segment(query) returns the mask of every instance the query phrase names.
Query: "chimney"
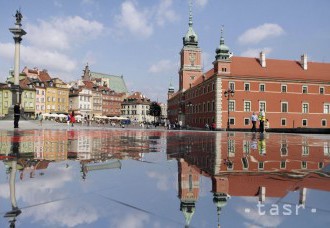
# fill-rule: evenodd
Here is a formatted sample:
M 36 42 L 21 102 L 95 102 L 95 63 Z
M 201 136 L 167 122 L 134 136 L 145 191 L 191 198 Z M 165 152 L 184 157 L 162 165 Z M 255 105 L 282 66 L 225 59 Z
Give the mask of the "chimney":
M 301 57 L 301 65 L 304 70 L 307 70 L 308 66 L 307 68 L 307 54 L 303 54 Z
M 262 67 L 265 68 L 266 66 L 266 61 L 265 52 L 261 51 L 260 54 L 260 59 L 259 60 Z

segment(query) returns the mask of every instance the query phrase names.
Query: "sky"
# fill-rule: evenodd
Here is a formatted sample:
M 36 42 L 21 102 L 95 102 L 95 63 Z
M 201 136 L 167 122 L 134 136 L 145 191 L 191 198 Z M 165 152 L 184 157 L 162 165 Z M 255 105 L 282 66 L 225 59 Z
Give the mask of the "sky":
M 14 27 L 16 10 L 20 9 L 23 16 L 22 27 L 27 33 L 21 43 L 20 71 L 26 66 L 30 68 L 47 69 L 51 77 L 58 77 L 67 82 L 80 79 L 87 62 L 91 71 L 114 75 L 122 75 L 130 92 L 140 91 L 153 101 L 166 102 L 168 88 L 171 82 L 176 91 L 178 87 L 179 53 L 183 46 L 182 38 L 188 30 L 189 10 L 189 0 L 51 0 L 1 0 L 0 5 L 0 82 L 5 82 L 10 69 L 14 68 L 14 42 L 9 29 Z M 298 60 L 303 53 L 307 54 L 309 61 L 322 62 L 330 62 L 330 27 L 329 0 L 319 0 L 315 1 L 305 0 L 192 0 L 193 27 L 199 38 L 199 46 L 202 51 L 204 72 L 211 69 L 215 56 L 215 49 L 219 46 L 221 29 L 223 25 L 225 42 L 235 56 L 258 57 L 260 51 L 264 51 L 267 58 L 277 59 Z

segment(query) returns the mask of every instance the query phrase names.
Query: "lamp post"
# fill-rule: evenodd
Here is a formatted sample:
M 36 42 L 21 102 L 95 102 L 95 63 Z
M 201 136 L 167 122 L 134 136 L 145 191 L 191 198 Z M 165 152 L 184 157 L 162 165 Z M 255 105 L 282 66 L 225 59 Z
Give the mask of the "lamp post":
M 233 91 L 235 90 L 229 89 L 224 92 L 224 96 L 227 97 L 227 105 L 228 113 L 227 128 L 227 132 L 230 128 L 230 112 L 229 107 L 230 97 L 233 97 L 235 92 Z

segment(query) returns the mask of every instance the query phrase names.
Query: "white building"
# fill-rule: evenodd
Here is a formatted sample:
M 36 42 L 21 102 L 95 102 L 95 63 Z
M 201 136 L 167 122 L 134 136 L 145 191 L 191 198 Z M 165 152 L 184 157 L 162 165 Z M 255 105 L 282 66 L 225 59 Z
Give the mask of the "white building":
M 125 99 L 124 100 L 122 104 L 122 116 L 127 117 L 132 121 L 143 122 L 151 122 L 155 119 L 154 118 L 153 116 L 149 115 L 150 103 L 150 99 L 146 97 L 139 92 L 135 92 L 129 96 Z

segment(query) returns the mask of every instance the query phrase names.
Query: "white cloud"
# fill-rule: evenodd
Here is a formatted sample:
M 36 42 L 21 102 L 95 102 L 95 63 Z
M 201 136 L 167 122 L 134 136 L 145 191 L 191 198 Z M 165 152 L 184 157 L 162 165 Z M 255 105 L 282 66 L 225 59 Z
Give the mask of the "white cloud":
M 173 1 L 171 0 L 161 0 L 161 1 L 157 9 L 156 16 L 156 20 L 158 25 L 163 26 L 166 22 L 167 21 L 173 22 L 177 21 L 179 17 L 178 16 L 172 8 L 171 9 Z
M 196 0 L 196 5 L 201 6 L 199 7 L 204 7 L 208 2 L 208 0 Z
M 27 24 L 26 30 L 30 32 L 26 35 L 26 39 L 33 45 L 40 48 L 44 48 L 57 49 L 64 50 L 69 49 L 78 44 L 87 40 L 95 38 L 99 36 L 104 30 L 104 25 L 96 21 L 92 21 L 86 20 L 78 16 L 73 17 L 59 18 L 53 18 L 49 21 L 39 20 L 39 24 Z
M 115 17 L 117 24 L 116 26 L 118 30 L 126 29 L 133 34 L 138 38 L 146 38 L 152 35 L 153 31 L 153 29 L 152 24 L 148 21 L 149 17 L 149 13 L 148 10 L 143 11 L 139 11 L 133 2 L 129 1 L 125 1 L 121 6 L 121 13 Z
M 147 70 L 151 73 L 160 73 L 169 72 L 175 70 L 177 66 L 176 63 L 171 62 L 170 60 L 161 60 L 156 63 L 150 66 L 149 70 Z
M 264 51 L 267 59 L 267 55 L 271 53 L 272 52 L 272 48 L 268 47 L 264 47 L 266 48 L 257 48 L 253 49 L 255 48 L 250 48 L 241 53 L 241 56 L 250 57 L 259 57 L 261 51 Z
M 280 36 L 284 34 L 284 31 L 282 27 L 276 24 L 274 24 L 266 23 L 262 25 L 255 28 L 252 28 L 243 33 L 238 39 L 239 43 L 244 45 L 247 44 L 256 44 L 266 39 Z
M 128 228 L 126 227 L 135 228 L 141 228 L 146 227 L 146 224 L 144 224 L 150 220 L 150 219 L 148 215 L 143 213 L 138 213 L 132 214 L 132 213 L 128 215 L 127 215 L 123 218 L 119 218 L 115 220 L 113 220 L 113 224 L 111 224 L 111 227 L 120 228 Z
M 164 174 L 162 174 L 155 172 L 148 172 L 148 177 L 153 178 L 157 180 L 157 188 L 162 191 L 165 191 L 169 189 L 170 185 L 169 176 Z
M 247 220 L 249 220 L 244 224 L 248 227 L 259 227 L 257 226 L 259 225 L 263 227 L 278 227 L 283 221 L 283 217 L 271 215 L 266 215 L 268 214 L 262 215 L 258 213 L 258 209 L 256 208 L 248 213 L 247 212 L 246 213 L 244 208 L 240 207 L 241 208 L 236 208 L 236 211 L 240 214 Z M 251 223 L 247 222 L 250 221 L 251 221 Z
M 36 47 L 26 46 L 21 45 L 21 66 L 27 66 L 30 68 L 37 67 L 41 69 L 47 69 L 52 77 L 59 77 L 65 80 L 69 78 L 74 78 L 73 72 L 77 66 L 77 62 L 70 57 L 62 53 L 55 51 L 43 50 Z M 14 44 L 10 43 L 0 43 L 0 56 L 5 59 L 9 62 L 14 59 Z

